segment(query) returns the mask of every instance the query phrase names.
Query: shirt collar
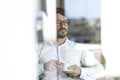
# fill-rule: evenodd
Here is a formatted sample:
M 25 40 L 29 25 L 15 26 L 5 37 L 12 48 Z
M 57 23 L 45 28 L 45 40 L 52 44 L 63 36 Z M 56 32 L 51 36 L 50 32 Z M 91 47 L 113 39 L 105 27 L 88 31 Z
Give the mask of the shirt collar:
M 45 42 L 45 44 L 52 45 L 60 47 L 60 46 L 64 46 L 68 44 L 69 43 L 69 39 L 67 38 L 64 43 L 58 46 L 56 43 L 55 41 L 49 41 Z
M 68 44 L 69 43 L 69 39 L 67 38 L 63 44 L 59 45 L 59 47 L 62 46 L 64 46 Z

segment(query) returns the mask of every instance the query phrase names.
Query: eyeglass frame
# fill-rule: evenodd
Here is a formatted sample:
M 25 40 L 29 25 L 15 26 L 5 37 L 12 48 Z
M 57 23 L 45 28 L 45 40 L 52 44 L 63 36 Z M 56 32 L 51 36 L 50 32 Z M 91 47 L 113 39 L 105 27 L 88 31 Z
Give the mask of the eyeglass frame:
M 70 22 L 68 19 L 63 21 L 59 20 L 56 20 L 56 24 L 60 25 L 65 24 L 63 25 L 68 25 Z

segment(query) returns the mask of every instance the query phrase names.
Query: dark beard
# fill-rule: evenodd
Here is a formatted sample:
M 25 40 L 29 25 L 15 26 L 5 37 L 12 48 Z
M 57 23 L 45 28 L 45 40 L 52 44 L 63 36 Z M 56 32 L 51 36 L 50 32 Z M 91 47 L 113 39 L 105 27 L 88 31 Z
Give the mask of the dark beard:
M 60 28 L 57 32 L 57 38 L 65 38 L 67 35 L 67 30 L 64 28 Z M 60 35 L 60 33 L 61 30 L 65 30 L 65 33 L 62 33 L 62 31 Z
M 57 38 L 65 38 L 67 36 L 65 35 L 57 35 Z

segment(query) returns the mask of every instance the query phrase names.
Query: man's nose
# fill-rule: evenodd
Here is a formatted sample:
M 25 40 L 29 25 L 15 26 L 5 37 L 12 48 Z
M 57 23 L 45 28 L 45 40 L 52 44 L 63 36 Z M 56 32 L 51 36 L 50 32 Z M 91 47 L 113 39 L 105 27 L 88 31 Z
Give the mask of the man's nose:
M 66 25 L 63 21 L 61 24 L 61 27 L 65 27 Z

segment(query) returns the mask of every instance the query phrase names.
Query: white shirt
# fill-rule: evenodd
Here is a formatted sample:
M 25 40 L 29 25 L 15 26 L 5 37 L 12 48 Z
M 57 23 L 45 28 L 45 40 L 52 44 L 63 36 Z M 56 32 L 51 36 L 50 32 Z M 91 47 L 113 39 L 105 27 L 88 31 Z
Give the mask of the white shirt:
M 42 79 L 45 80 L 83 80 L 81 79 L 88 80 L 94 80 L 102 76 L 104 76 L 104 69 L 102 65 L 98 62 L 94 56 L 94 54 L 85 49 L 85 46 L 84 48 L 83 44 L 73 42 L 67 39 L 65 43 L 59 46 L 58 46 L 54 43 L 52 42 L 48 44 L 44 44 L 43 48 L 40 54 L 40 74 L 44 73 L 45 74 L 45 78 Z M 43 68 L 43 64 L 51 60 L 59 60 L 61 62 L 68 62 L 72 65 L 78 65 L 81 69 L 82 70 L 81 75 L 76 78 L 72 78 L 67 76 L 62 70 L 59 70 L 59 73 L 58 70 L 52 71 L 45 71 Z

